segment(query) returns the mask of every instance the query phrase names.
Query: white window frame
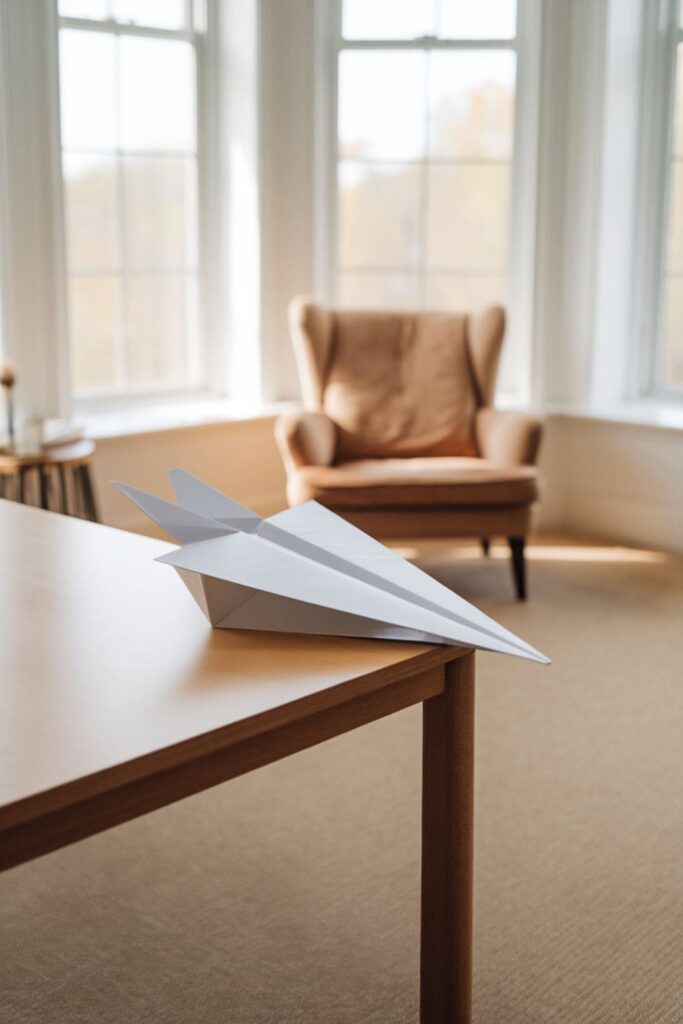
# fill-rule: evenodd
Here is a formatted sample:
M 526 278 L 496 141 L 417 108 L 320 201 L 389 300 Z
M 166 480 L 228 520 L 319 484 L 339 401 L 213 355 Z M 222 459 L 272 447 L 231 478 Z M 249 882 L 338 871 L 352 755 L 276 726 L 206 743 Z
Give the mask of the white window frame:
M 637 352 L 630 389 L 632 395 L 668 401 L 683 400 L 683 387 L 667 387 L 664 382 L 664 332 L 663 328 L 664 290 L 671 194 L 671 178 L 676 76 L 676 53 L 678 45 L 683 43 L 683 29 L 677 25 L 678 0 L 657 0 L 644 4 L 641 115 L 641 162 L 639 177 L 638 251 L 635 255 L 635 296 L 633 320 L 637 330 Z
M 315 291 L 322 301 L 334 305 L 338 272 L 337 251 L 338 72 L 339 56 L 343 50 L 464 50 L 495 49 L 512 50 L 516 55 L 515 125 L 512 155 L 508 252 L 508 333 L 504 353 L 511 362 L 512 391 L 502 397 L 511 404 L 527 404 L 531 394 L 532 340 L 533 336 L 536 229 L 540 55 L 542 0 L 517 0 L 517 35 L 511 39 L 484 39 L 451 40 L 428 36 L 406 40 L 393 39 L 347 40 L 342 37 L 342 0 L 318 0 L 316 33 L 317 69 L 315 204 L 316 208 L 316 270 Z
M 197 147 L 198 310 L 198 333 L 196 357 L 200 364 L 197 385 L 178 388 L 132 388 L 122 391 L 104 391 L 93 394 L 75 394 L 69 390 L 68 405 L 73 412 L 88 414 L 135 406 L 144 406 L 212 395 L 225 395 L 227 390 L 226 368 L 227 358 L 216 350 L 220 331 L 217 293 L 220 287 L 220 242 L 214 227 L 219 199 L 219 183 L 217 133 L 215 126 L 219 102 L 216 78 L 215 41 L 216 0 L 185 0 L 185 27 L 181 29 L 166 29 L 119 22 L 112 18 L 96 20 L 56 15 L 57 37 L 60 29 L 77 29 L 114 35 L 187 41 L 195 48 L 195 87 Z M 63 293 L 66 312 L 67 353 L 69 349 L 66 249 L 64 245 L 58 263 L 59 286 Z M 59 134 L 60 155 L 61 217 L 65 221 L 63 179 L 61 175 L 61 128 Z M 59 0 L 53 0 L 56 9 Z

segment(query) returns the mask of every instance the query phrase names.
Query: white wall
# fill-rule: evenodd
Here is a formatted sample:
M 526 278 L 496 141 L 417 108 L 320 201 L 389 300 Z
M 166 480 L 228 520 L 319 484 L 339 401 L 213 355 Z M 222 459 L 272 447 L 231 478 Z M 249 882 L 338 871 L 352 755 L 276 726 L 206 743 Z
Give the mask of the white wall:
M 542 529 L 569 531 L 683 553 L 683 433 L 681 429 L 622 422 L 611 422 L 570 415 L 549 417 L 541 461 L 544 486 L 540 523 Z

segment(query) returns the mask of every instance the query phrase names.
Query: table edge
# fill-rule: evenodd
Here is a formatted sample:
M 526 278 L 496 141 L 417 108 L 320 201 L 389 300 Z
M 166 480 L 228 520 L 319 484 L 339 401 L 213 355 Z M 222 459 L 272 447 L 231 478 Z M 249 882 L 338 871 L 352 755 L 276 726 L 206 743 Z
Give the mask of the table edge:
M 266 736 L 288 725 L 293 725 L 319 712 L 342 707 L 353 700 L 439 667 L 472 653 L 472 648 L 447 645 L 420 645 L 419 654 L 394 664 L 373 670 L 301 698 L 183 740 L 7 803 L 0 806 L 0 834 L 34 819 L 106 793 L 121 786 L 142 781 L 160 772 L 171 770 L 202 757 L 227 750 L 244 741 Z

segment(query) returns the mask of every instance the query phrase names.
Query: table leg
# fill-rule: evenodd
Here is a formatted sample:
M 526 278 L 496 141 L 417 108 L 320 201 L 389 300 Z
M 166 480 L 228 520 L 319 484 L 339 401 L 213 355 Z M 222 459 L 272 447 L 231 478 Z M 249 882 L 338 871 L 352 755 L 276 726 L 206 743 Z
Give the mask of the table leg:
M 473 846 L 474 760 L 474 652 L 445 665 L 445 692 L 426 701 L 423 705 L 422 875 L 421 942 L 421 1024 L 470 1024 L 472 1009 Z

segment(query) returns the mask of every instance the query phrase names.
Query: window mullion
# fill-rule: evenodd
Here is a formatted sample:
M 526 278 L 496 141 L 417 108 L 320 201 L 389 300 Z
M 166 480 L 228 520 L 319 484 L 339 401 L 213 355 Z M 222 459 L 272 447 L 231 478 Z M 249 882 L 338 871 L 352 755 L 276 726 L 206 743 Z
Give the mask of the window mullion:
M 127 282 L 126 269 L 128 261 L 126 233 L 124 168 L 122 154 L 122 115 L 121 102 L 122 90 L 121 47 L 118 41 L 115 48 L 114 69 L 114 95 L 117 151 L 114 157 L 116 170 L 116 196 L 117 240 L 119 248 L 121 272 L 117 273 L 117 315 L 115 327 L 115 366 L 116 384 L 119 390 L 125 390 L 128 378 L 127 369 L 127 305 L 126 286 Z
M 192 300 L 194 308 L 194 330 L 190 331 L 190 312 L 187 307 L 188 293 L 188 281 L 185 275 L 184 341 L 185 347 L 185 368 L 188 381 L 193 383 L 202 376 L 203 369 L 208 367 L 210 358 L 214 356 L 216 311 L 214 291 L 209 285 L 208 268 L 212 256 L 218 259 L 217 253 L 211 253 L 208 218 L 208 200 L 210 194 L 217 207 L 217 194 L 215 153 L 210 148 L 211 129 L 214 123 L 216 95 L 206 79 L 210 62 L 206 44 L 206 36 L 198 35 L 195 46 L 195 141 L 196 145 L 195 192 L 191 203 L 185 194 L 186 209 L 191 209 L 194 222 L 197 267 L 194 273 Z M 194 6 L 192 0 L 186 0 L 186 26 L 194 28 Z M 186 233 L 184 245 L 188 242 Z
M 429 217 L 429 175 L 431 119 L 430 112 L 430 76 L 431 72 L 429 51 L 423 55 L 424 66 L 423 70 L 424 86 L 423 132 L 423 160 L 420 175 L 420 194 L 419 229 L 418 236 L 420 249 L 418 255 L 419 288 L 418 292 L 420 304 L 425 309 L 427 305 L 427 264 Z

